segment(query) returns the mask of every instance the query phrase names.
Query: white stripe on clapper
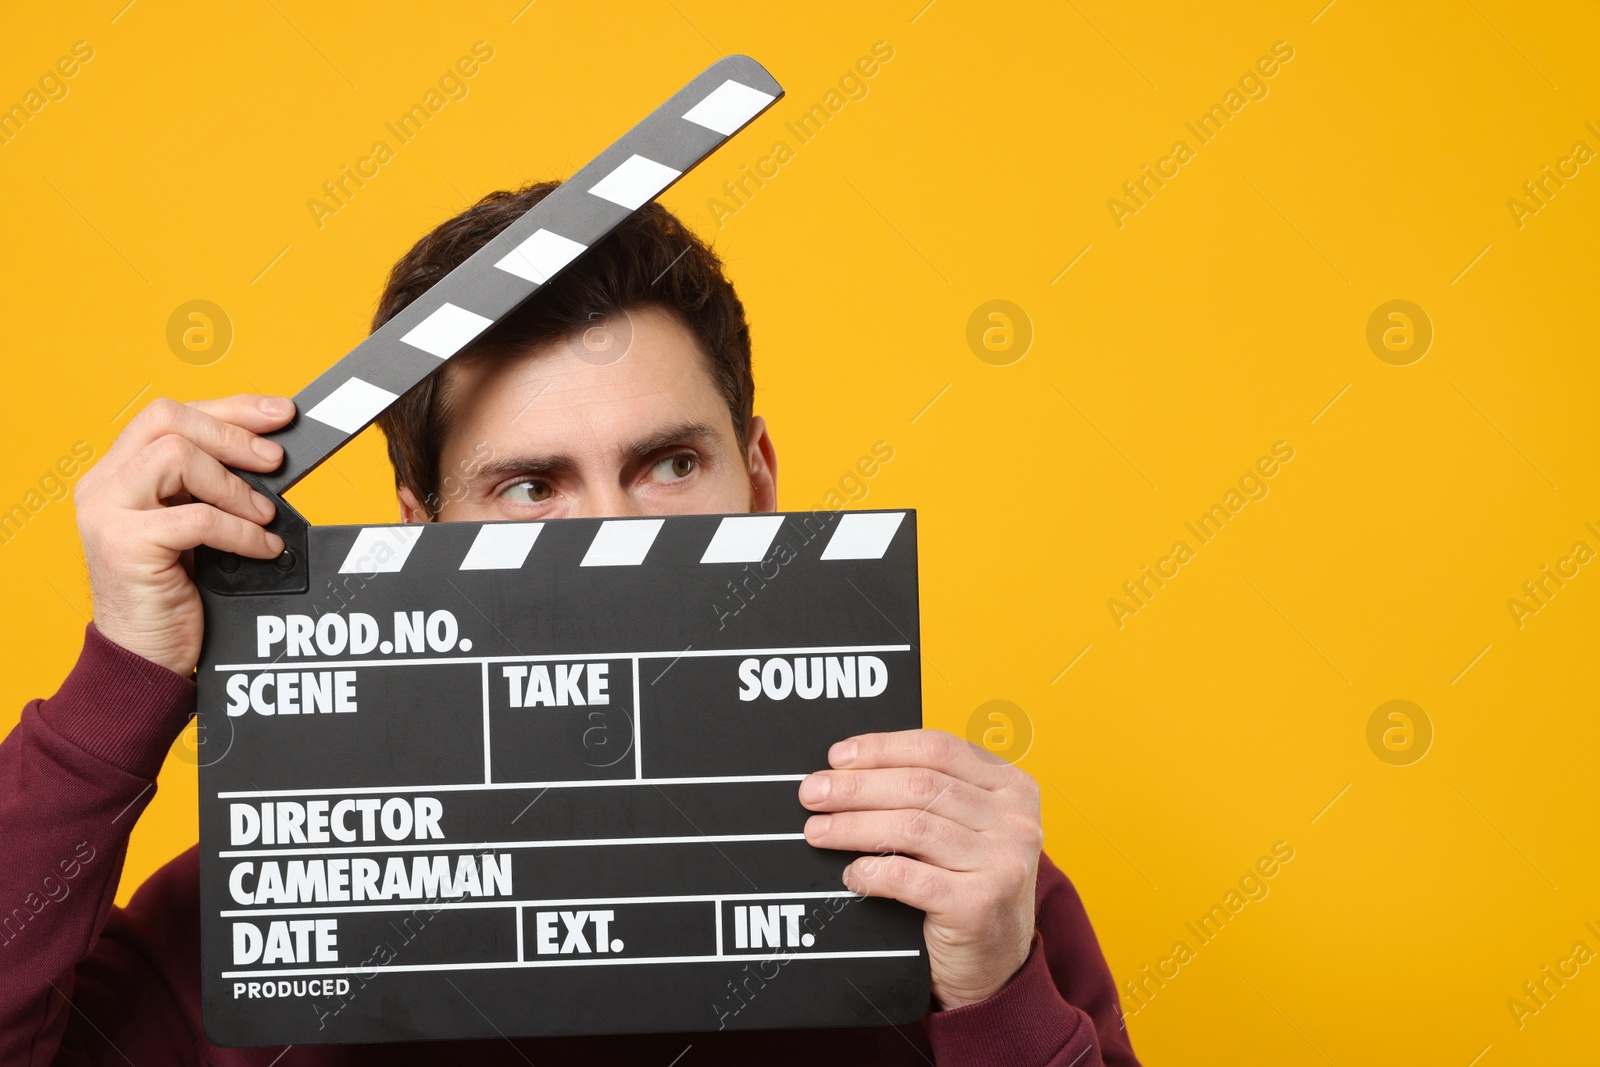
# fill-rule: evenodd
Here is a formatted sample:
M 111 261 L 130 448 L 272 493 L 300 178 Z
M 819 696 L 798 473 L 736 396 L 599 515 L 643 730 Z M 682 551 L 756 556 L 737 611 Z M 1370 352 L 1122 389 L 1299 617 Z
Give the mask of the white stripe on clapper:
M 492 324 L 494 320 L 446 302 L 399 339 L 405 343 L 442 359 L 449 358 Z
M 480 529 L 460 566 L 459 570 L 514 570 L 522 567 L 543 526 L 537 523 L 484 524 Z
M 579 255 L 586 251 L 586 246 L 541 227 L 495 264 L 497 268 L 536 284 L 542 285 Z
M 906 515 L 904 512 L 843 513 L 828 544 L 820 555 L 820 560 L 881 559 Z
M 421 524 L 365 528 L 361 530 L 340 568 L 339 573 L 352 573 L 367 574 L 400 572 L 424 528 Z
M 580 565 L 584 567 L 599 566 L 635 566 L 641 564 L 665 521 L 664 519 L 609 520 L 602 523 Z
M 321 401 L 305 412 L 305 416 L 348 434 L 357 433 L 395 400 L 398 395 L 353 376 L 344 382 Z
M 681 172 L 634 153 L 588 190 L 592 194 L 631 210 L 636 210 L 654 197 L 679 176 Z
M 782 515 L 729 516 L 722 520 L 701 559 L 700 563 L 749 563 L 762 561 L 784 520 Z
M 684 119 L 729 137 L 776 98 L 771 95 L 728 79 L 682 116 Z

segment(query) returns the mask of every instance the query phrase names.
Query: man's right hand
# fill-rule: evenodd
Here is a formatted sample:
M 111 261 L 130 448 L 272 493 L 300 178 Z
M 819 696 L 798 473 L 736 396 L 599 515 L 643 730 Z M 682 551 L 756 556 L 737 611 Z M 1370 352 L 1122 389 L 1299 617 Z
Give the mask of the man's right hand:
M 241 395 L 230 398 L 181 404 L 165 399 L 152 402 L 131 421 L 101 460 L 80 478 L 74 494 L 78 523 L 91 583 L 96 627 L 108 640 L 184 676 L 197 664 L 203 630 L 200 599 L 190 575 L 189 551 L 200 545 L 255 558 L 272 559 L 283 551 L 282 539 L 262 528 L 275 514 L 269 501 L 224 467 L 267 473 L 281 465 L 282 447 L 257 435 L 283 427 L 293 415 L 293 403 L 285 398 Z

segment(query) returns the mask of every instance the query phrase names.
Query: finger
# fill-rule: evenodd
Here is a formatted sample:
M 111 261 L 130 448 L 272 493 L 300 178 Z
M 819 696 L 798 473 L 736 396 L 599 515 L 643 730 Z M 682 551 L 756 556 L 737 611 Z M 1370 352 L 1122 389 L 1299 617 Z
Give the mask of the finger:
M 282 447 L 243 427 L 219 418 L 197 407 L 162 399 L 153 402 L 138 414 L 113 444 L 107 455 L 111 467 L 118 467 L 158 438 L 174 434 L 185 437 L 225 464 L 253 471 L 271 471 L 282 462 Z
M 261 559 L 275 558 L 283 552 L 284 546 L 282 539 L 256 524 L 203 503 L 195 503 L 147 512 L 148 537 L 152 542 L 171 551 L 187 551 L 203 544 L 218 550 Z
M 981 831 L 989 829 L 999 821 L 998 796 L 994 793 L 927 767 L 898 767 L 877 769 L 826 771 L 814 773 L 800 783 L 798 797 L 802 804 L 813 811 L 832 812 L 895 809 L 912 809 L 932 811 L 971 829 Z
M 926 912 L 937 914 L 948 910 L 959 889 L 961 876 L 903 855 L 861 857 L 849 864 L 843 872 L 844 886 L 857 895 L 895 899 Z
M 269 500 L 188 439 L 172 433 L 153 442 L 121 471 L 114 485 L 108 487 L 107 499 L 115 505 L 132 508 L 151 508 L 183 494 L 253 522 L 265 523 L 271 520 L 275 509 Z
M 858 769 L 896 767 L 926 767 L 980 787 L 993 790 L 1004 788 L 1018 772 L 968 742 L 943 731 L 921 729 L 886 733 L 862 734 L 837 743 L 829 751 L 829 763 L 836 769 Z
M 237 425 L 256 434 L 260 434 L 279 429 L 288 423 L 294 413 L 294 404 L 290 398 L 252 394 L 240 394 L 229 398 L 190 401 L 187 405 L 222 421 Z
M 850 851 L 903 853 L 947 870 L 965 872 L 981 869 L 990 851 L 982 835 L 943 817 L 922 810 L 900 809 L 887 811 L 849 812 L 813 815 L 805 825 L 807 842 L 817 847 Z

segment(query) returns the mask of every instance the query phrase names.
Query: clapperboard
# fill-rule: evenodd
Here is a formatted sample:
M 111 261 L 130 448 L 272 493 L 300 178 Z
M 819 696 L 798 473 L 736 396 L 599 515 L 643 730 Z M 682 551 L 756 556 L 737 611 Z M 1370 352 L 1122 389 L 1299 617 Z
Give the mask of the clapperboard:
M 851 856 L 806 844 L 797 781 L 825 765 L 830 744 L 853 734 L 921 726 L 915 515 L 910 510 L 313 528 L 280 495 L 473 338 L 556 278 L 560 270 L 769 106 L 783 91 L 759 64 L 739 55 L 720 60 L 300 393 L 295 424 L 275 436 L 287 454 L 278 472 L 245 476 L 276 501 L 285 554 L 263 562 L 202 549 L 195 563 L 207 620 L 198 691 L 203 750 L 200 817 L 203 1013 L 210 1039 L 227 1046 L 878 1024 L 918 1019 L 930 1005 L 921 913 L 893 901 L 852 897 L 840 881 Z

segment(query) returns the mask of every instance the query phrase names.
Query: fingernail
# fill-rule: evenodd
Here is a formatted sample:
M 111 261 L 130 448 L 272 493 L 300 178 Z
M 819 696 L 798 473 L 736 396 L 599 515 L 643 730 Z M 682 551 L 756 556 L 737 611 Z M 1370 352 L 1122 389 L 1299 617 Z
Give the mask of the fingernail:
M 266 538 L 268 548 L 277 556 L 283 553 L 285 545 L 281 537 L 275 534 L 268 532 Z
M 266 439 L 257 437 L 252 439 L 251 445 L 256 454 L 265 460 L 275 462 L 281 458 L 281 446 Z
M 831 824 L 832 815 L 821 814 L 810 817 L 805 826 L 804 832 L 808 838 L 820 837 L 826 834 Z
M 803 780 L 799 788 L 799 798 L 802 803 L 817 803 L 823 801 L 831 792 L 832 783 L 830 776 L 819 774 L 814 774 Z
M 275 417 L 282 417 L 288 415 L 292 410 L 292 402 L 284 398 L 272 397 L 263 397 L 259 402 L 259 406 L 263 413 Z
M 254 493 L 253 498 L 258 512 L 269 519 L 275 514 L 275 507 L 265 496 L 259 493 Z
M 847 740 L 835 744 L 829 749 L 829 763 L 835 767 L 842 767 L 851 763 L 856 759 L 859 747 L 857 742 L 853 740 Z

